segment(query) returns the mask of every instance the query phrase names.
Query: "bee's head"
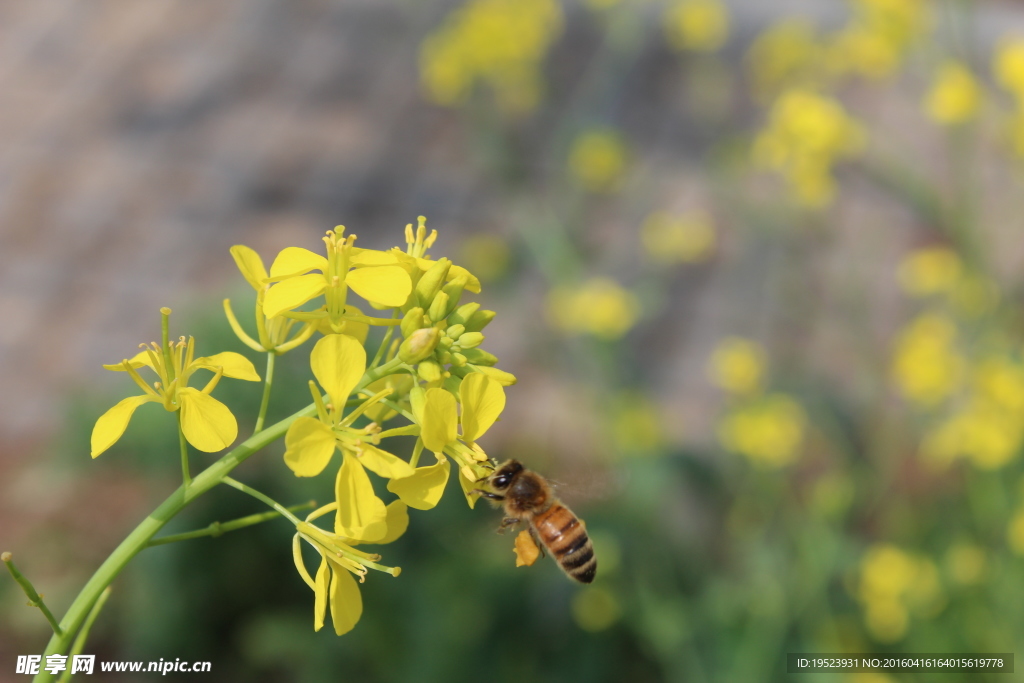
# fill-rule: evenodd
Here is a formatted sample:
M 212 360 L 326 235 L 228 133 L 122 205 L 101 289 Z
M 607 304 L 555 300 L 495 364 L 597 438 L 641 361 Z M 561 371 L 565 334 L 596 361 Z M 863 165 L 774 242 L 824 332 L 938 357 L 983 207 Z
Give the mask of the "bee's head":
M 521 463 L 515 460 L 509 460 L 498 468 L 489 478 L 488 482 L 491 488 L 498 492 L 504 491 L 508 489 L 516 475 L 524 469 Z

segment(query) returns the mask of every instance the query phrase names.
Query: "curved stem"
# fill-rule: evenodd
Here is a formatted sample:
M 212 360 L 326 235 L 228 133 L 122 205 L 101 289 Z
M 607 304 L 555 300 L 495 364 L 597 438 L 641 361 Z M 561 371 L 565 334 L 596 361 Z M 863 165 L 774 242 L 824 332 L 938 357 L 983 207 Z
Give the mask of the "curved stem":
M 264 386 L 261 402 L 254 433 L 259 433 L 263 428 L 265 418 L 269 402 L 275 365 L 276 354 L 272 351 L 267 353 L 267 361 Z
M 268 496 L 247 485 L 227 476 L 223 476 L 222 482 L 259 500 L 275 510 L 294 524 L 298 524 L 302 522 L 296 517 L 286 508 Z
M 12 555 L 8 552 L 4 552 L 0 557 L 14 579 L 19 585 L 29 600 L 29 605 L 38 607 L 51 626 L 55 634 L 59 636 L 62 635 L 62 631 L 51 611 L 49 609 L 30 581 L 17 569 L 12 560 Z
M 111 592 L 111 588 L 108 585 L 99 596 L 90 611 L 75 640 L 68 657 L 67 666 L 57 683 L 65 683 L 71 680 L 73 667 L 72 663 L 76 655 L 80 655 L 84 649 L 85 644 L 92 626 L 106 602 Z
M 284 436 L 291 424 L 298 418 L 315 415 L 315 408 L 312 404 L 255 434 L 223 456 L 194 478 L 190 486 L 181 485 L 125 538 L 95 572 L 69 607 L 59 625 L 62 631 L 61 635 L 54 634 L 47 645 L 44 656 L 67 653 L 73 637 L 77 634 L 91 609 L 102 592 L 137 553 L 144 548 L 159 530 L 188 504 L 220 483 L 239 464 L 270 443 Z M 382 366 L 366 372 L 354 391 L 358 391 L 374 381 L 395 371 L 403 364 L 400 359 L 396 358 Z M 50 683 L 55 676 L 44 670 L 35 676 L 34 683 Z

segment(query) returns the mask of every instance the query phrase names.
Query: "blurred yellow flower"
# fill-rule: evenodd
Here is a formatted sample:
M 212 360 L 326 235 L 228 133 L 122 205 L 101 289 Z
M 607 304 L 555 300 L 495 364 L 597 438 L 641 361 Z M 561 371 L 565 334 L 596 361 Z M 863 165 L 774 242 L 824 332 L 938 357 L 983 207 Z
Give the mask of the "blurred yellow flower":
M 708 259 L 715 249 L 716 241 L 715 227 L 709 215 L 703 212 L 693 212 L 674 216 L 665 212 L 654 212 L 644 221 L 641 232 L 642 243 L 649 258 L 658 263 L 665 265 L 677 263 L 697 263 Z
M 984 549 L 976 545 L 967 543 L 957 543 L 949 548 L 946 555 L 946 565 L 949 573 L 953 580 L 963 585 L 974 585 L 979 583 L 983 580 L 987 566 L 987 559 Z
M 949 292 L 954 289 L 962 273 L 962 264 L 957 252 L 947 247 L 931 247 L 914 251 L 903 260 L 898 269 L 898 279 L 904 291 L 917 297 Z
M 613 280 L 601 277 L 591 279 L 576 287 L 558 286 L 549 293 L 547 304 L 547 316 L 550 326 L 570 333 L 587 334 L 610 340 L 619 338 L 632 328 L 639 316 L 640 306 L 637 297 Z
M 783 394 L 770 394 L 745 403 L 727 413 L 720 421 L 718 427 L 719 440 L 726 449 L 741 454 L 757 464 L 775 468 L 790 464 L 796 460 L 804 437 L 806 417 L 802 407 L 792 398 Z
M 593 192 L 610 192 L 616 190 L 621 182 L 627 163 L 627 147 L 621 136 L 613 129 L 594 129 L 582 133 L 575 138 L 570 151 L 568 163 L 570 174 L 587 190 Z
M 480 281 L 487 282 L 499 279 L 507 272 L 510 260 L 510 249 L 507 241 L 497 235 L 481 233 L 465 238 L 460 249 L 462 261 L 468 270 L 476 274 Z
M 980 106 L 982 94 L 980 86 L 969 68 L 961 62 L 947 61 L 937 71 L 931 88 L 925 99 L 924 106 L 926 114 L 938 123 L 946 125 L 955 125 L 964 123 L 974 118 Z
M 450 15 L 442 25 L 422 43 L 420 55 L 421 83 L 427 97 L 434 103 L 446 106 L 459 105 L 467 99 L 476 83 L 485 82 L 494 92 L 501 107 L 513 113 L 529 112 L 536 107 L 541 97 L 541 64 L 551 44 L 561 32 L 563 20 L 561 6 L 556 0 L 472 0 Z
M 937 568 L 930 560 L 906 552 L 891 544 L 877 544 L 868 549 L 861 561 L 857 597 L 863 603 L 865 624 L 869 632 L 876 641 L 888 643 L 895 642 L 904 637 L 909 627 L 909 608 L 923 616 L 932 616 L 936 609 L 941 609 L 944 600 Z
M 719 0 L 677 0 L 669 6 L 664 15 L 663 26 L 670 45 L 677 50 L 688 50 L 702 52 L 713 52 L 721 48 L 728 36 L 729 26 L 728 8 Z
M 1022 105 L 1024 105 L 1024 38 L 1007 38 L 1000 43 L 993 58 L 993 70 L 997 83 L 1015 96 Z
M 835 35 L 831 45 L 831 67 L 838 73 L 848 72 L 871 78 L 882 78 L 890 76 L 897 71 L 907 50 L 913 42 L 931 28 L 931 17 L 926 0 L 852 0 L 854 13 L 849 23 Z
M 730 393 L 741 395 L 760 391 L 765 369 L 765 350 L 755 342 L 738 337 L 727 337 L 717 345 L 712 355 L 709 369 L 711 377 L 716 384 Z
M 831 172 L 832 165 L 838 160 L 855 156 L 862 150 L 866 137 L 863 127 L 847 115 L 841 104 L 835 100 L 806 90 L 794 89 L 781 94 L 771 108 L 767 125 L 758 135 L 754 142 L 753 157 L 757 165 L 779 171 L 787 181 L 797 201 L 808 207 L 821 207 L 831 203 L 835 193 L 835 184 Z
M 965 361 L 956 348 L 956 326 L 948 317 L 937 313 L 924 313 L 914 320 L 902 331 L 896 343 L 893 366 L 893 374 L 896 384 L 907 399 L 926 407 L 933 406 L 949 396 L 959 387 L 964 371 Z

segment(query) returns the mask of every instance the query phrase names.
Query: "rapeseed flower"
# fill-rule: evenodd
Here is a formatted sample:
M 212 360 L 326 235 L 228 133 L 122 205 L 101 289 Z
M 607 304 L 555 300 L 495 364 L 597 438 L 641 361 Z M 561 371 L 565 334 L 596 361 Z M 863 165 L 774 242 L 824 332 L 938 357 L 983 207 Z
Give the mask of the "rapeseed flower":
M 1019 105 L 1024 106 L 1024 38 L 1007 38 L 1000 43 L 994 55 L 992 68 L 997 83 L 1013 95 L 1016 99 Z
M 172 343 L 141 345 L 144 350 L 118 364 L 104 365 L 107 370 L 127 372 L 144 393 L 124 399 L 101 416 L 93 428 L 91 439 L 91 454 L 93 459 L 110 448 L 124 433 L 136 409 L 147 402 L 160 403 L 169 412 L 180 411 L 180 427 L 187 441 L 197 449 L 206 452 L 218 452 L 231 444 L 237 436 L 237 421 L 228 407 L 210 395 L 223 376 L 250 381 L 260 381 L 251 361 L 237 353 L 227 352 L 196 358 L 194 354 L 195 339 L 181 337 L 178 342 Z M 187 385 L 198 370 L 208 370 L 214 375 L 201 390 Z M 137 371 L 144 366 L 155 372 L 159 379 L 150 386 Z M 171 310 L 161 309 L 165 322 Z
M 765 372 L 765 362 L 766 354 L 763 348 L 755 342 L 738 337 L 727 337 L 717 345 L 712 355 L 709 368 L 710 376 L 716 384 L 728 392 L 737 395 L 745 395 L 760 392 Z
M 551 326 L 569 333 L 588 334 L 607 340 L 619 339 L 634 326 L 640 314 L 640 303 L 636 296 L 610 278 L 600 277 L 588 280 L 576 287 L 558 286 L 549 293 L 547 304 L 547 317 Z
M 703 212 L 692 212 L 680 215 L 672 215 L 665 212 L 654 212 L 644 221 L 641 231 L 642 244 L 646 253 L 651 260 L 664 265 L 679 263 L 697 263 L 705 261 L 713 254 L 717 240 L 715 228 L 710 216 Z
M 915 296 L 925 296 L 937 294 L 947 294 L 953 291 L 960 280 L 963 272 L 963 265 L 959 256 L 955 251 L 947 247 L 930 247 L 914 251 L 901 262 L 898 271 L 898 280 L 904 291 Z
M 931 407 L 944 400 L 960 387 L 965 370 L 965 360 L 957 347 L 957 329 L 953 321 L 947 316 L 937 313 L 924 313 L 909 323 L 900 334 L 896 344 L 892 371 L 896 384 L 907 399 L 923 407 Z
M 931 88 L 924 102 L 925 113 L 937 123 L 945 125 L 957 125 L 965 123 L 975 117 L 981 104 L 982 91 L 976 79 L 968 67 L 962 63 L 954 61 L 947 61 L 938 69 Z
M 795 461 L 799 455 L 805 432 L 807 419 L 803 408 L 789 395 L 774 393 L 748 400 L 728 412 L 719 422 L 718 431 L 719 440 L 726 449 L 741 454 L 757 464 L 773 468 L 783 467 Z
M 868 549 L 861 561 L 856 596 L 863 605 L 865 625 L 872 636 L 877 642 L 890 643 L 902 640 L 909 627 L 911 611 L 927 618 L 945 605 L 938 570 L 929 559 L 906 552 L 892 544 L 878 544 Z
M 666 10 L 663 20 L 663 26 L 670 45 L 679 51 L 714 52 L 721 48 L 728 36 L 729 28 L 729 16 L 727 7 L 719 0 L 676 0 Z
M 611 192 L 618 189 L 625 171 L 628 158 L 628 151 L 622 136 L 612 129 L 595 129 L 580 133 L 573 142 L 570 152 L 568 163 L 570 173 L 583 188 L 594 193 Z

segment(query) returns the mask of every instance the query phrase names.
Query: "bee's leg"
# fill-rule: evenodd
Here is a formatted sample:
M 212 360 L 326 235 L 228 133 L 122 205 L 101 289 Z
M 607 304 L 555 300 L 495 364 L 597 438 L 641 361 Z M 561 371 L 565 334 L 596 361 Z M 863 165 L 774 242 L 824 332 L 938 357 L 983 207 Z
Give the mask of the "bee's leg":
M 537 533 L 535 529 L 531 525 L 530 532 L 531 538 L 532 538 L 540 553 L 540 557 L 543 558 L 547 555 Z
M 485 498 L 498 501 L 503 501 L 505 497 L 497 494 L 479 489 L 475 489 L 470 492 L 480 495 L 480 496 Z
M 498 532 L 502 534 L 510 528 L 520 523 L 521 521 L 520 519 L 512 517 L 507 517 L 502 520 Z

